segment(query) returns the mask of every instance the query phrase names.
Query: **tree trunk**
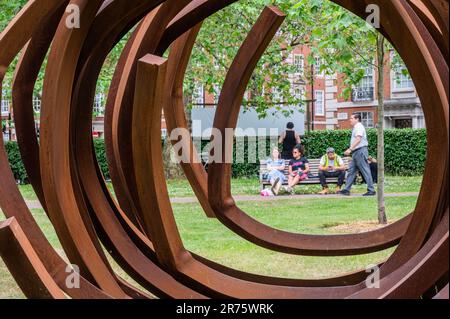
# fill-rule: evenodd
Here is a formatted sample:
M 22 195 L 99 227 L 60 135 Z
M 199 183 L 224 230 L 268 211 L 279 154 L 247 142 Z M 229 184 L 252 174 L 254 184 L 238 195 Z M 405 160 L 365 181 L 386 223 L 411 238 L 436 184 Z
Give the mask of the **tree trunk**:
M 188 106 L 191 102 L 192 98 L 188 95 L 184 95 L 183 100 L 184 104 L 185 114 L 187 122 L 187 128 L 190 132 L 192 129 L 192 106 Z
M 378 86 L 377 90 L 378 100 L 378 145 L 377 149 L 378 157 L 378 179 L 377 188 L 378 210 L 378 219 L 380 224 L 387 224 L 384 190 L 385 178 L 384 161 L 385 163 L 384 148 L 384 80 L 385 52 L 385 38 L 380 34 L 378 34 L 377 41 L 377 54 Z

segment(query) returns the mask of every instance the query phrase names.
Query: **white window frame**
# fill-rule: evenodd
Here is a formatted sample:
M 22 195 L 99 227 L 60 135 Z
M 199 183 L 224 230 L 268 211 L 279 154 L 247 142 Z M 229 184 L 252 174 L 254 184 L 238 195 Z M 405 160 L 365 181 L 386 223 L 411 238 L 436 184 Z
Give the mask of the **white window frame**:
M 305 56 L 302 54 L 293 54 L 293 63 L 296 69 L 296 74 L 303 75 L 305 71 Z
M 324 116 L 325 114 L 325 94 L 324 90 L 315 90 L 314 92 L 315 106 L 314 105 L 315 116 Z M 322 97 L 321 102 L 319 105 L 318 93 L 320 93 Z M 320 104 L 321 106 L 321 112 L 318 112 L 318 108 Z
M 194 93 L 193 96 L 193 107 L 198 108 L 204 108 L 205 100 L 205 94 L 204 85 L 197 84 L 195 87 Z
M 325 73 L 325 71 L 324 70 L 320 71 L 320 69 L 323 63 L 323 60 L 321 58 L 317 57 L 315 57 L 314 66 L 314 72 L 316 77 L 324 77 Z
M 7 116 L 10 112 L 10 101 L 8 100 L 1 100 L 1 104 L 0 111 L 1 109 L 1 114 L 6 114 Z
M 375 128 L 374 112 L 368 111 L 363 111 L 359 112 L 354 112 L 361 115 L 361 122 L 364 126 L 366 128 Z M 370 123 L 371 120 L 371 125 Z
M 392 91 L 395 92 L 400 92 L 404 91 L 409 92 L 416 90 L 412 79 L 409 74 L 407 75 L 403 74 L 402 70 L 406 69 L 406 66 L 397 66 L 392 69 L 391 73 L 392 85 Z M 404 82 L 405 83 L 409 86 L 403 86 Z
M 369 67 L 365 68 L 365 73 L 364 77 L 361 80 L 356 87 L 359 88 L 374 88 L 375 86 L 375 82 L 374 71 L 373 67 Z M 364 81 L 365 79 L 369 79 L 367 78 L 371 78 L 371 81 Z
M 94 106 L 93 108 L 94 112 L 95 112 L 100 115 L 104 114 L 105 108 L 104 106 L 105 96 L 103 93 L 99 93 L 95 95 L 94 102 Z
M 217 105 L 219 101 L 221 91 L 219 85 L 215 84 L 213 85 L 214 95 L 214 104 L 216 104 Z
M 295 99 L 297 99 L 301 100 L 301 103 L 299 104 L 304 104 L 304 102 L 306 99 L 306 91 L 304 87 L 300 85 L 296 84 L 294 84 L 292 88 L 292 94 Z
M 279 89 L 274 87 L 272 90 L 272 100 L 274 103 L 274 105 L 279 105 L 283 104 L 284 100 L 282 94 L 282 93 Z
M 367 67 L 363 70 L 365 70 L 365 74 L 358 84 L 353 87 L 353 90 L 363 90 L 361 91 L 368 90 L 366 91 L 372 90 L 372 95 L 371 99 L 367 98 L 354 99 L 354 102 L 364 102 L 371 101 L 375 100 L 375 75 L 374 68 L 372 67 Z M 352 94 L 354 94 L 353 91 Z
M 40 99 L 37 97 L 36 96 L 33 100 L 33 109 L 35 113 L 40 113 L 41 111 L 41 107 L 42 103 L 41 99 Z

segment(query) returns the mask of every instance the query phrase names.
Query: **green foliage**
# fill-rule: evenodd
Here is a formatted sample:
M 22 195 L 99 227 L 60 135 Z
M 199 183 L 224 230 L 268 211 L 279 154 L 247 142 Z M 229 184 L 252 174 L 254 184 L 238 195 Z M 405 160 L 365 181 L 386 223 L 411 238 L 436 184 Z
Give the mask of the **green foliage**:
M 22 161 L 19 149 L 17 142 L 9 141 L 5 143 L 5 147 L 10 165 L 10 167 L 16 180 L 23 184 L 28 183 L 28 178 L 26 170 Z M 94 146 L 99 166 L 105 178 L 108 179 L 110 178 L 108 166 L 106 157 L 104 141 L 102 140 L 94 140 Z
M 97 160 L 104 177 L 107 181 L 110 177 L 108 165 L 106 155 L 105 145 L 104 140 L 100 139 L 95 139 L 94 142 L 94 147 L 96 154 Z
M 413 129 L 392 129 L 385 131 L 385 165 L 386 173 L 393 175 L 422 175 L 426 158 L 427 138 L 425 129 L 421 129 L 417 130 Z M 331 146 L 335 148 L 338 154 L 342 154 L 348 148 L 351 135 L 351 130 L 330 130 L 326 131 L 315 131 L 308 133 L 302 137 L 302 142 L 305 147 L 307 157 L 312 158 L 319 158 L 324 154 L 327 148 Z M 273 147 L 278 146 L 269 140 L 262 142 L 258 142 L 256 148 L 248 148 L 248 141 L 247 137 L 244 141 L 240 140 L 234 142 L 234 161 L 232 165 L 232 178 L 255 178 L 259 176 L 259 162 L 253 163 L 249 163 L 249 159 L 258 159 L 259 147 L 265 146 L 265 154 L 270 154 Z M 6 148 L 11 168 L 16 179 L 23 183 L 27 183 L 27 175 L 21 159 L 20 153 L 16 142 L 6 142 Z M 94 145 L 99 166 L 106 179 L 110 178 L 105 151 L 104 140 L 96 139 Z M 367 131 L 369 142 L 369 154 L 376 158 L 377 150 L 377 133 L 375 129 L 370 129 Z M 244 143 L 244 163 L 236 163 L 236 146 L 241 148 Z M 208 148 L 206 140 L 202 144 L 202 151 L 207 152 Z
M 310 65 L 316 57 L 321 59 L 320 72 L 345 74 L 344 84 L 349 88 L 343 90 L 343 95 L 349 97 L 350 87 L 358 83 L 365 74 L 359 70 L 372 64 L 375 48 L 376 31 L 363 20 L 330 1 L 316 0 L 239 0 L 204 21 L 192 54 L 185 80 L 185 95 L 189 102 L 196 83 L 203 83 L 211 93 L 222 86 L 227 72 L 240 46 L 265 6 L 277 5 L 287 16 L 284 22 L 259 62 L 251 78 L 243 104 L 247 108 L 253 107 L 261 117 L 266 117 L 268 107 L 275 107 L 287 117 L 292 113 L 282 105 L 294 105 L 303 111 L 304 101 L 292 91 L 289 75 L 295 72 L 295 67 L 286 61 L 293 49 L 299 45 L 310 45 L 312 54 L 306 62 Z M 131 30 L 111 51 L 105 61 L 98 80 L 96 92 L 107 95 L 117 62 L 124 47 L 130 36 Z M 0 33 L 25 4 L 28 0 L 0 0 Z M 3 87 L 5 99 L 10 99 L 13 71 L 17 62 L 17 56 L 6 74 Z M 40 96 L 42 91 L 44 70 L 47 62 L 46 58 L 40 71 L 34 91 L 36 96 Z M 305 65 L 304 83 L 310 82 L 314 76 L 310 74 L 309 66 Z M 394 59 L 399 60 L 396 54 Z
M 328 130 L 326 131 L 312 131 L 308 133 L 302 137 L 302 143 L 304 146 L 307 157 L 312 158 L 319 158 L 324 155 L 328 147 L 335 147 L 336 153 L 342 155 L 344 151 L 348 149 L 351 135 L 351 130 Z
M 425 129 L 390 129 L 384 131 L 385 147 L 385 167 L 386 173 L 393 175 L 419 175 L 423 173 L 426 157 L 427 140 Z M 318 158 L 324 154 L 327 147 L 331 146 L 335 148 L 337 153 L 342 155 L 345 150 L 348 149 L 351 136 L 351 130 L 335 130 L 333 131 L 316 131 L 308 133 L 303 139 L 308 157 L 313 158 Z M 375 158 L 377 157 L 377 129 L 369 129 L 367 132 L 369 143 L 369 154 Z
M 6 142 L 5 147 L 10 165 L 10 167 L 16 180 L 21 182 L 22 183 L 27 183 L 27 174 L 25 168 L 21 159 L 21 157 L 18 145 L 16 142 Z
M 391 129 L 384 132 L 385 144 L 385 170 L 387 174 L 410 176 L 423 174 L 426 157 L 427 142 L 426 129 Z M 308 158 L 319 158 L 325 154 L 327 148 L 331 146 L 334 147 L 337 153 L 343 155 L 344 151 L 348 149 L 351 136 L 351 130 L 329 130 L 325 131 L 311 131 L 301 138 Z M 232 176 L 235 178 L 253 178 L 259 176 L 259 163 L 248 163 L 249 153 L 247 142 L 246 142 L 244 158 L 246 159 L 246 163 L 233 163 L 232 168 Z M 367 132 L 369 143 L 369 154 L 377 159 L 377 129 L 368 129 Z M 269 141 L 266 141 L 266 154 L 270 154 L 272 146 Z M 236 151 L 236 142 L 233 150 Z
M 205 20 L 195 45 L 185 80 L 185 91 L 187 95 L 192 95 L 196 83 L 204 84 L 206 89 L 212 93 L 220 89 L 231 64 L 239 48 L 266 5 L 277 5 L 286 15 L 286 19 L 274 37 L 255 69 L 249 82 L 243 104 L 247 108 L 254 108 L 262 118 L 266 116 L 268 108 L 274 107 L 286 116 L 291 115 L 282 105 L 294 105 L 303 111 L 304 101 L 292 89 L 292 74 L 297 73 L 296 66 L 286 61 L 295 48 L 301 45 L 313 46 L 317 37 L 321 36 L 320 23 L 326 23 L 322 10 L 324 6 L 330 11 L 338 11 L 343 19 L 348 19 L 349 13 L 340 7 L 332 4 L 331 2 L 314 0 L 301 3 L 297 0 L 241 0 L 229 6 Z M 309 83 L 314 76 L 310 74 L 310 68 L 305 64 L 305 71 L 300 82 Z M 323 58 L 318 50 L 312 50 L 307 64 L 311 65 L 318 58 Z M 315 32 L 315 37 L 310 33 Z

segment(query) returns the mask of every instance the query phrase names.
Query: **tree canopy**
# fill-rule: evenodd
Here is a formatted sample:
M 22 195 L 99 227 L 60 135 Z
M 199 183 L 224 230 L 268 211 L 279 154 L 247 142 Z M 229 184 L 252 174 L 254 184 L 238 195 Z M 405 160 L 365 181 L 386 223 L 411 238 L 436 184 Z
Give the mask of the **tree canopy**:
M 349 88 L 360 80 L 364 75 L 364 68 L 373 63 L 375 57 L 377 32 L 363 20 L 330 1 L 314 0 L 241 0 L 229 6 L 204 21 L 196 43 L 186 75 L 185 86 L 185 96 L 192 96 L 198 83 L 204 84 L 207 91 L 214 92 L 220 90 L 228 70 L 240 46 L 265 6 L 276 5 L 288 16 L 257 66 L 252 76 L 244 102 L 244 107 L 254 107 L 261 116 L 265 116 L 267 109 L 274 106 L 284 111 L 283 104 L 301 106 L 303 102 L 292 89 L 292 85 L 289 75 L 295 72 L 295 65 L 286 62 L 293 50 L 300 45 L 307 45 L 312 49 L 307 61 L 309 65 L 313 64 L 316 58 L 323 61 L 318 71 L 330 74 L 339 73 L 346 74 L 345 83 Z M 117 61 L 125 44 L 129 37 L 130 32 L 110 53 L 104 64 L 97 87 L 97 92 L 107 94 Z M 0 0 L 0 30 L 4 29 L 16 13 L 26 4 L 27 0 Z M 4 95 L 8 100 L 15 63 L 8 70 L 4 83 Z M 40 96 L 45 68 L 44 62 L 35 90 L 36 95 Z M 305 81 L 311 81 L 312 74 L 304 73 Z

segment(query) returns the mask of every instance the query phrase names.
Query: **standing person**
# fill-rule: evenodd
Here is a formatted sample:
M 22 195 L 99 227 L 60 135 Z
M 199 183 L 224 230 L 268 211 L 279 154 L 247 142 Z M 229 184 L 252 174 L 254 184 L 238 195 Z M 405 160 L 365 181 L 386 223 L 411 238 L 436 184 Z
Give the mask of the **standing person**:
M 350 148 L 345 151 L 344 155 L 348 156 L 352 154 L 352 160 L 349 169 L 346 186 L 343 190 L 339 192 L 342 195 L 349 196 L 351 188 L 356 178 L 357 173 L 359 170 L 367 183 L 367 192 L 362 196 L 374 196 L 376 194 L 370 169 L 368 162 L 369 155 L 368 154 L 368 142 L 365 128 L 361 122 L 361 114 L 353 114 L 350 119 L 350 122 L 353 128 L 351 140 L 350 144 Z
M 304 155 L 304 151 L 302 145 L 299 144 L 294 147 L 293 152 L 293 159 L 290 160 L 289 169 L 288 186 L 284 189 L 293 196 L 295 194 L 294 190 L 294 186 L 295 186 L 300 182 L 308 178 L 308 174 L 310 170 L 309 162 Z
M 280 158 L 280 153 L 278 148 L 274 148 L 272 152 L 272 157 L 266 161 L 268 171 L 269 171 L 267 178 L 272 186 L 272 191 L 275 196 L 277 196 L 282 185 L 286 180 L 284 173 L 285 165 L 285 161 Z
M 319 177 L 321 185 L 323 189 L 319 194 L 324 195 L 329 194 L 329 189 L 327 183 L 326 178 L 331 177 L 338 177 L 338 183 L 336 189 L 336 193 L 340 191 L 343 184 L 344 184 L 345 174 L 347 168 L 343 160 L 340 156 L 335 153 L 335 148 L 329 147 L 326 151 L 326 153 L 321 159 L 319 166 Z
M 281 157 L 283 159 L 289 160 L 293 158 L 292 152 L 295 146 L 302 143 L 299 134 L 296 133 L 294 129 L 294 125 L 292 122 L 288 122 L 290 123 L 287 123 L 287 129 L 281 135 L 279 139 L 279 144 L 282 144 L 283 146 Z

